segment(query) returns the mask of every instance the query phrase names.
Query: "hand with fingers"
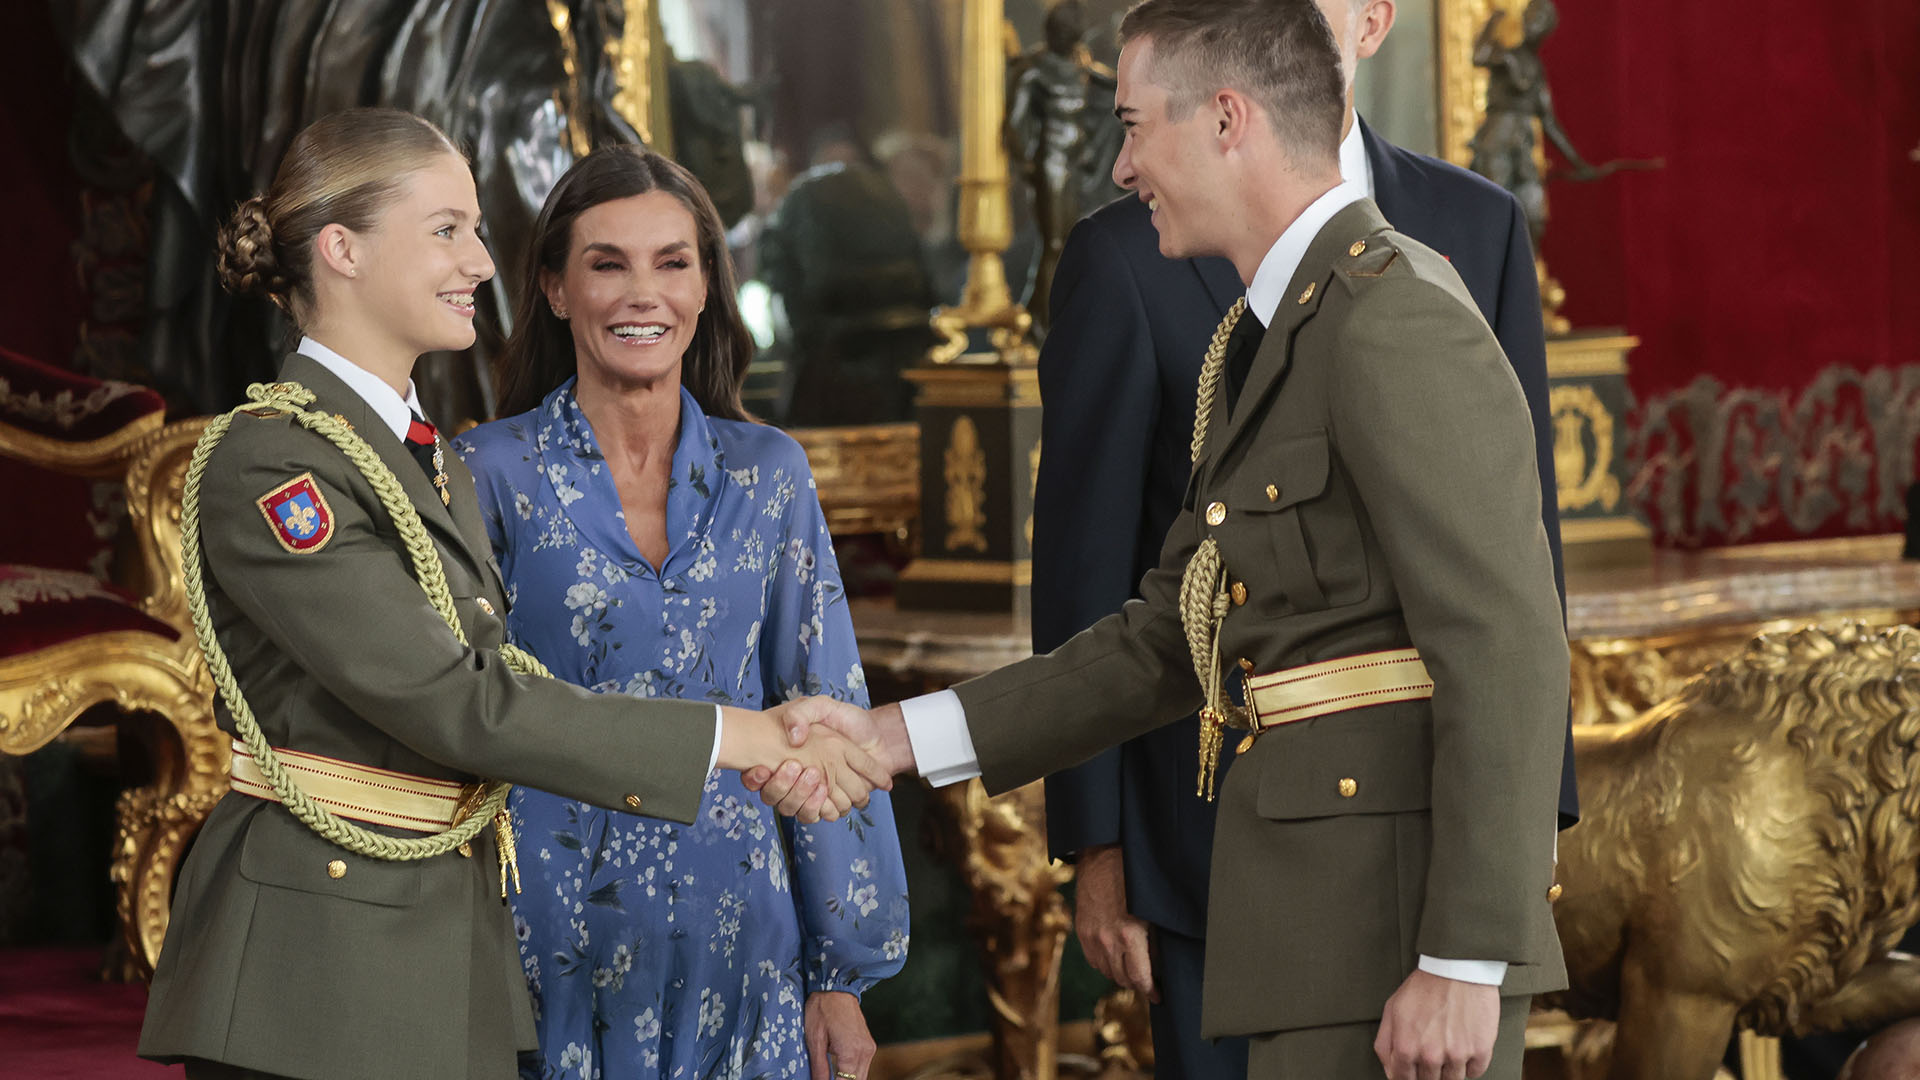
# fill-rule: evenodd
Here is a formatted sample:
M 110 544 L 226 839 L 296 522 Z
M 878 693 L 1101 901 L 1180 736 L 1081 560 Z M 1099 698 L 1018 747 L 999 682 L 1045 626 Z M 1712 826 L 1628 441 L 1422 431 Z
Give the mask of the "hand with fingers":
M 1094 968 L 1123 988 L 1134 990 L 1154 1003 L 1159 1001 L 1149 951 L 1148 923 L 1132 915 L 1127 908 L 1123 851 L 1118 845 L 1101 845 L 1084 850 L 1076 866 L 1075 928 L 1085 956 Z
M 914 772 L 916 764 L 906 731 L 904 717 L 898 705 L 884 705 L 871 710 L 824 696 L 791 700 L 775 710 L 785 727 L 788 744 L 797 752 L 777 768 L 751 768 L 743 771 L 743 782 L 748 789 L 759 791 L 764 801 L 776 802 L 782 785 L 794 785 L 805 767 L 799 755 L 821 739 L 845 739 L 870 760 L 876 772 L 862 772 L 876 788 L 891 790 L 891 781 L 880 782 L 882 776 L 888 778 Z
M 1387 1002 L 1374 1049 L 1390 1080 L 1472 1080 L 1484 1074 L 1489 1067 L 1499 1027 L 1501 1007 L 1498 987 L 1454 980 L 1416 969 Z
M 828 730 L 799 747 L 789 745 L 788 734 L 796 723 L 811 726 L 806 720 L 796 721 L 784 715 L 800 703 L 794 701 L 762 713 L 723 707 L 719 767 L 739 770 L 758 779 L 748 787 L 759 792 L 763 801 L 780 813 L 806 823 L 837 820 L 856 806 L 865 807 L 871 790 L 891 788 L 891 773 L 880 767 L 866 751 L 836 731 Z
M 850 993 L 838 991 L 822 991 L 809 994 L 804 1007 L 804 1030 L 808 1054 L 811 1080 L 866 1080 L 876 1049 L 876 1044 L 865 1021 L 859 998 Z

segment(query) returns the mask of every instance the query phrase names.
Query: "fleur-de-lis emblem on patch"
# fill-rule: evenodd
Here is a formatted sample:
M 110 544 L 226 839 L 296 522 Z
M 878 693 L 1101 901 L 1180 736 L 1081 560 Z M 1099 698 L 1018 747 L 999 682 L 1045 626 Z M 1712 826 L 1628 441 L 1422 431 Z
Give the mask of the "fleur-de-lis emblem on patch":
M 286 508 L 285 513 L 288 524 L 295 533 L 302 536 L 311 535 L 317 524 L 318 514 L 309 506 L 296 502 Z
M 332 512 L 311 473 L 305 473 L 267 493 L 257 500 L 257 504 L 280 545 L 291 553 L 308 553 L 322 549 L 332 536 Z

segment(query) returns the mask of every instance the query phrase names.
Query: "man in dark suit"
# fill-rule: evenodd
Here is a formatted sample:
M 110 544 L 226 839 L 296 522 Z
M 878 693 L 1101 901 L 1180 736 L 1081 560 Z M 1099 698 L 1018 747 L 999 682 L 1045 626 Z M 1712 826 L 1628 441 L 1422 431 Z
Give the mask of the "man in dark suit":
M 1146 204 L 1130 194 L 1082 220 L 1070 236 L 1056 273 L 1050 331 L 1042 351 L 1043 445 L 1034 516 L 1033 647 L 1047 653 L 1131 599 L 1156 560 L 1187 483 L 1196 380 L 1210 334 L 1245 287 L 1227 259 L 1165 259 Z M 1046 782 L 1051 854 L 1077 863 L 1076 929 L 1089 962 L 1116 982 L 1149 996 L 1158 1077 L 1219 1078 L 1245 1073 L 1245 1044 L 1233 1039 L 1210 1043 L 1199 1037 L 1201 971 L 1216 804 L 1194 796 L 1192 766 L 1200 725 L 1192 718 L 1142 736 Z M 1545 521 L 1558 581 L 1561 563 L 1540 303 L 1523 211 L 1508 192 L 1458 167 L 1395 147 L 1371 132 L 1351 108 L 1351 89 L 1340 165 L 1343 178 L 1365 184 L 1393 227 L 1448 257 L 1496 335 L 1519 380 L 1532 415 Z M 1342 50 L 1350 88 L 1356 60 L 1374 55 L 1393 24 L 1394 0 L 1319 0 Z M 1578 812 L 1568 754 L 1560 798 L 1563 825 Z

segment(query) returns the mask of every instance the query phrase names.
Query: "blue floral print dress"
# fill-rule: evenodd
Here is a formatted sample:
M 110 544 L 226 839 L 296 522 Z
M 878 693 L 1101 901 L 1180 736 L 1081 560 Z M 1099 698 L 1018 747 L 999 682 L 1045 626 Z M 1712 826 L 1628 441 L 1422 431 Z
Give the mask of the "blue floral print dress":
M 808 1074 L 802 1010 L 807 994 L 828 989 L 860 993 L 903 965 L 910 932 L 905 874 L 890 804 L 884 792 L 843 821 L 806 826 L 779 817 L 729 771 L 713 771 L 697 823 L 683 827 L 518 787 L 512 797 L 524 891 L 513 899 L 523 962 L 534 999 L 541 1051 L 521 1060 L 523 1078 L 790 1078 Z M 658 572 L 643 558 L 627 532 L 615 485 L 569 380 L 531 412 L 478 427 L 453 443 L 472 471 L 509 598 L 508 634 L 561 677 L 600 692 L 700 700 L 757 709 L 799 695 L 824 694 L 866 705 L 864 678 L 835 557 L 803 450 L 776 428 L 708 418 L 685 389 L 667 499 L 668 556 Z

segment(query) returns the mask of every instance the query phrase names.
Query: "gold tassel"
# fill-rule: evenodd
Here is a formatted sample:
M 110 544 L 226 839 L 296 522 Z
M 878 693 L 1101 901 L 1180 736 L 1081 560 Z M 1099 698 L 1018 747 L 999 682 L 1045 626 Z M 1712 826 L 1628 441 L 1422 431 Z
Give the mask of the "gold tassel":
M 513 892 L 518 895 L 521 891 L 521 879 L 518 867 L 516 836 L 507 810 L 503 807 L 496 816 L 494 821 L 500 866 L 500 889 L 503 902 L 508 898 L 507 888 L 510 875 Z

